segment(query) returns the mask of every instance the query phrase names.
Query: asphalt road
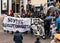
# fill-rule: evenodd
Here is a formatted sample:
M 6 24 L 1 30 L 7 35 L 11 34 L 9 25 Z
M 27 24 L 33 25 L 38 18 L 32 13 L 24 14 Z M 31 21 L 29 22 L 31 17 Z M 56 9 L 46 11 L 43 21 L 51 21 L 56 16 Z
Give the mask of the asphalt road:
M 14 43 L 13 39 L 13 35 L 9 33 L 4 32 L 2 26 L 3 28 L 2 24 L 3 20 L 3 16 L 0 16 L 0 43 Z M 33 36 L 30 34 L 24 34 L 23 37 L 23 43 L 35 43 L 33 42 L 37 39 L 36 38 L 33 34 Z M 50 43 L 50 39 L 47 39 L 43 40 L 45 39 L 40 39 L 41 43 Z

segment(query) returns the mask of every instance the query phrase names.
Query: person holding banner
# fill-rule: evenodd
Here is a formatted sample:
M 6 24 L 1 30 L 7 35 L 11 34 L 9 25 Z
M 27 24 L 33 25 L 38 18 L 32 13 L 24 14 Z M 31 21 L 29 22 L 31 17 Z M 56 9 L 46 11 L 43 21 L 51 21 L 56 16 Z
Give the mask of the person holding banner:
M 10 9 L 10 16 L 13 16 L 14 17 L 13 11 L 14 10 Z

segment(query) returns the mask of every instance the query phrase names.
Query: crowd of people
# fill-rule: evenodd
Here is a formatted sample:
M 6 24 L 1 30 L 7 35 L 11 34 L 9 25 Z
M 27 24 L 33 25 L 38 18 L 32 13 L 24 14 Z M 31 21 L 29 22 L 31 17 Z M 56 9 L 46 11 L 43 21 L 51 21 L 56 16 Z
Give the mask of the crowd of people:
M 26 11 L 24 10 L 24 6 L 22 1 L 21 10 L 21 17 L 33 17 L 34 18 L 35 17 L 40 18 L 42 13 L 44 12 L 46 14 L 47 13 L 47 9 L 45 8 L 47 8 L 47 4 L 44 4 L 44 7 L 41 3 L 41 5 L 37 7 L 31 4 L 30 3 L 29 1 L 28 4 L 26 6 Z
M 15 35 L 14 33 L 13 41 L 16 43 L 23 43 L 23 37 L 21 33 L 18 32 L 20 31 L 16 31 Z M 53 39 L 51 42 L 48 43 L 60 43 L 60 34 L 54 34 Z M 40 39 L 41 38 L 37 37 L 35 42 L 33 43 L 41 43 Z
M 49 20 L 45 20 L 45 26 L 44 27 L 45 27 L 45 33 L 50 36 L 49 37 L 50 37 L 51 34 L 52 36 L 57 33 L 57 30 L 58 30 L 58 26 L 56 26 L 57 24 L 56 24 L 56 21 L 58 17 L 60 16 L 60 2 L 58 1 L 58 2 L 54 2 L 54 5 L 53 5 L 54 7 L 51 8 L 58 8 L 58 10 L 55 10 L 54 9 L 51 11 L 51 9 L 48 10 L 47 15 L 45 16 L 45 18 L 48 18 L 48 17 L 53 17 L 52 19 Z M 54 11 L 53 10 L 54 10 Z
M 40 18 L 46 22 L 44 22 L 45 35 L 46 35 L 46 37 L 48 36 L 48 37 L 52 38 L 54 36 L 54 34 L 59 33 L 57 32 L 59 30 L 55 23 L 56 23 L 56 19 L 60 16 L 60 2 L 58 1 L 58 2 L 54 2 L 53 6 L 54 8 L 58 8 L 58 10 L 55 10 L 55 11 L 51 11 L 51 9 L 48 10 L 46 5 L 47 5 L 47 3 L 44 4 L 44 6 L 41 4 L 40 7 L 39 7 L 40 9 L 39 10 L 33 5 L 30 4 L 30 2 L 28 2 L 28 4 L 26 5 L 26 11 L 24 9 L 23 1 L 21 6 L 21 17 L 25 18 L 28 17 L 29 19 L 31 16 L 32 18 Z M 22 43 L 23 37 L 21 36 L 21 40 L 19 39 L 19 34 L 18 34 L 14 36 L 14 40 L 16 43 L 19 43 L 21 41 L 21 43 Z M 37 38 L 37 41 L 35 41 L 35 43 L 41 43 L 41 42 L 39 42 L 39 38 Z M 10 13 L 12 17 L 12 13 L 14 12 L 11 10 L 12 13 Z M 51 17 L 51 19 L 48 19 L 49 17 Z M 55 42 L 55 43 L 60 43 L 60 42 Z M 53 43 L 53 42 L 50 42 Z M 18 37 L 17 36 L 18 35 Z M 15 39 L 15 38 L 17 38 Z M 55 40 L 55 38 L 54 39 Z M 59 40 L 60 41 L 60 39 Z M 18 33 L 18 32 L 17 32 Z M 19 40 L 18 39 L 19 39 Z M 17 42 L 18 41 L 18 42 Z
M 46 22 L 44 23 L 44 28 L 45 28 L 45 34 L 48 35 L 50 38 L 51 34 L 50 34 L 52 32 L 52 33 L 57 33 L 52 31 L 58 30 L 56 29 L 57 27 L 55 28 L 55 26 L 50 26 L 54 24 L 55 25 L 55 23 L 52 23 L 56 21 L 56 18 L 58 18 L 60 14 L 60 2 L 58 1 L 57 2 L 54 2 L 54 4 L 50 6 L 54 6 L 52 8 L 48 9 L 48 7 L 46 6 L 47 5 L 47 3 L 44 4 L 44 5 L 41 4 L 41 5 L 39 6 L 39 10 L 35 6 L 30 4 L 30 2 L 28 2 L 28 4 L 26 5 L 26 11 L 24 10 L 23 2 L 21 7 L 21 17 L 28 17 L 29 18 L 29 17 L 32 17 L 32 18 L 40 18 Z M 51 19 L 48 19 L 49 17 L 51 17 Z M 55 9 L 53 9 L 54 7 Z M 52 9 L 52 10 L 51 9 Z M 47 20 L 48 19 L 48 20 Z M 53 29 L 54 28 L 54 29 Z

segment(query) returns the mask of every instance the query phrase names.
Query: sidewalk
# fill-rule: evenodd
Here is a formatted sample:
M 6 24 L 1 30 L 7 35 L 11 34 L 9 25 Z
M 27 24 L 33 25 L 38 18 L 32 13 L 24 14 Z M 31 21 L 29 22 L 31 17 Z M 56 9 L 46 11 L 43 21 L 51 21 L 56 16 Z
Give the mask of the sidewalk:
M 2 24 L 3 24 L 4 15 L 0 15 L 0 32 L 3 32 L 3 28 Z

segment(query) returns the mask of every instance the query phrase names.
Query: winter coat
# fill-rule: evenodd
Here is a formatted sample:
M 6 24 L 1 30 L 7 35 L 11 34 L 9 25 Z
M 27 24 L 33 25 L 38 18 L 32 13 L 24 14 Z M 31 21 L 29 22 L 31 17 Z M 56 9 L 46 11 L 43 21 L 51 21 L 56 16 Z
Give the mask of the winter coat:
M 23 38 L 21 34 L 20 33 L 16 33 L 14 36 L 13 41 L 14 39 L 15 43 L 22 43 Z

